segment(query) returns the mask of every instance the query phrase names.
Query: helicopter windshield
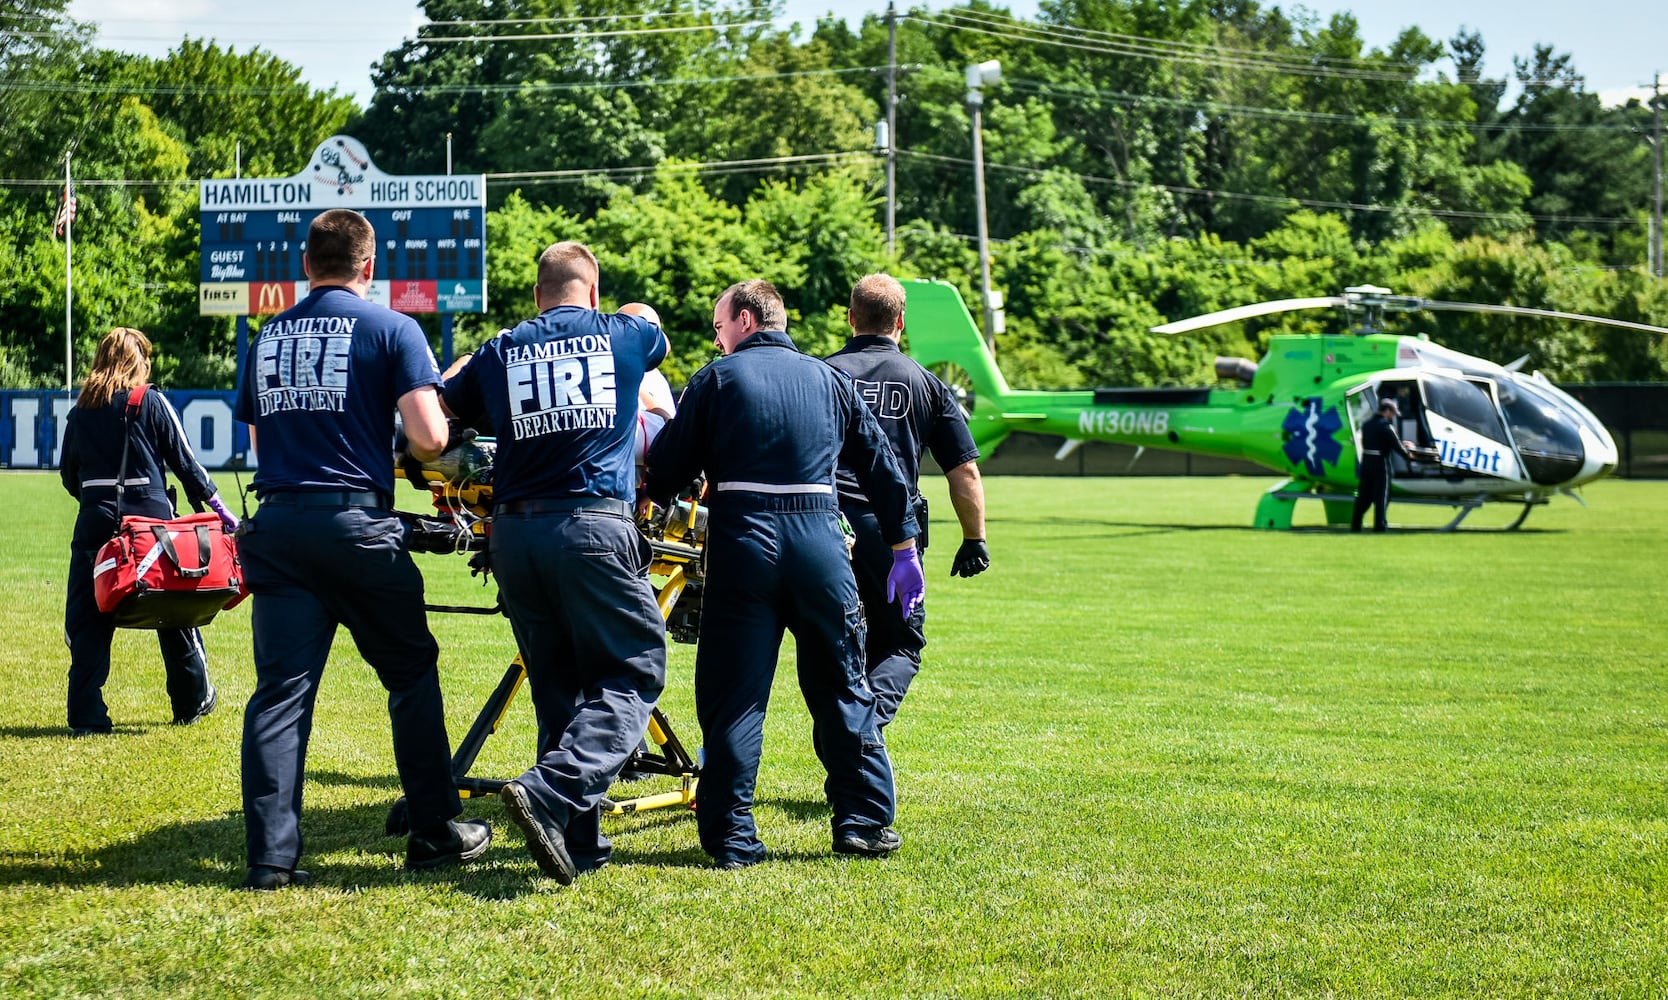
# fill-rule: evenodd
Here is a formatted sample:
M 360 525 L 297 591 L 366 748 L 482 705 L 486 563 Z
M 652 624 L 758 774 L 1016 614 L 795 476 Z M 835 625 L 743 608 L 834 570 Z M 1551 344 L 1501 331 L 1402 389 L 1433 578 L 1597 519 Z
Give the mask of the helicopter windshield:
M 1500 381 L 1498 388 L 1502 410 L 1510 427 L 1526 471 L 1534 483 L 1546 485 L 1568 481 L 1580 472 L 1584 462 L 1584 451 L 1579 432 L 1563 406 L 1554 398 L 1537 390 L 1531 381 Z

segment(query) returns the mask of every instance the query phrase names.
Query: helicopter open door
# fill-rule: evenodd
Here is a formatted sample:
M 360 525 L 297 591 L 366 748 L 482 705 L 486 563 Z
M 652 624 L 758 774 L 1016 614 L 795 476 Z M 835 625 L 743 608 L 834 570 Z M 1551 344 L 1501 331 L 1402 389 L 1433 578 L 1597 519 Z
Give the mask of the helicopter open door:
M 1443 470 L 1457 470 L 1467 475 L 1487 476 L 1516 481 L 1525 479 L 1520 460 L 1500 410 L 1497 388 L 1492 378 L 1425 371 L 1419 374 L 1417 383 L 1422 397 L 1425 427 Z
M 1398 436 L 1422 449 L 1431 449 L 1432 439 L 1424 420 L 1424 403 L 1416 375 L 1411 373 L 1405 376 L 1375 379 L 1349 390 L 1347 394 L 1347 410 L 1358 461 L 1362 450 L 1361 434 L 1363 425 L 1376 413 L 1381 399 L 1395 399 L 1399 405 L 1400 417 L 1394 426 Z M 1410 464 L 1398 454 L 1390 458 L 1396 479 L 1451 476 L 1435 463 L 1417 461 Z

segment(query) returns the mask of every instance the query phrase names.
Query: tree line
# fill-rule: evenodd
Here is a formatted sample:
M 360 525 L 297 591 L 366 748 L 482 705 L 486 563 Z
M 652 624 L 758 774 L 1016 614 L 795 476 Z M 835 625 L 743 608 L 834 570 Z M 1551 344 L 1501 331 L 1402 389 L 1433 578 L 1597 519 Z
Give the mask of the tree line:
M 1272 332 L 1322 329 L 1342 318 L 1314 312 L 1267 317 L 1180 339 L 1150 335 L 1151 324 L 1269 298 L 1327 295 L 1366 282 L 1435 299 L 1523 305 L 1668 325 L 1668 283 L 1647 273 L 1651 110 L 1637 102 L 1605 108 L 1566 55 L 1549 46 L 1513 58 L 1510 79 L 1484 76 L 1484 39 L 1472 32 L 1439 42 L 1410 27 L 1385 49 L 1367 47 L 1351 15 L 1320 19 L 1251 0 L 1046 0 L 1032 22 L 986 2 L 872 13 L 855 27 L 833 17 L 796 32 L 782 20 L 780 1 L 723 7 L 703 0 L 425 0 L 426 25 L 373 66 L 369 105 L 305 85 L 298 70 L 259 48 L 240 53 L 191 38 L 161 59 L 105 51 L 65 11 L 67 0 L 21 0 L 0 22 L 0 238 L 0 385 L 19 387 L 62 383 L 64 278 L 62 247 L 52 233 L 66 151 L 78 175 L 74 328 L 79 372 L 110 325 L 141 326 L 158 344 L 157 379 L 174 387 L 230 387 L 235 365 L 231 320 L 197 315 L 197 178 L 243 176 L 289 176 L 327 135 L 354 134 L 388 173 L 442 173 L 449 132 L 454 170 L 488 175 L 488 313 L 458 317 L 460 350 L 529 314 L 534 257 L 552 239 L 585 239 L 600 253 L 607 303 L 652 302 L 674 335 L 669 374 L 679 381 L 711 356 L 710 302 L 731 280 L 763 274 L 783 288 L 795 337 L 807 351 L 829 351 L 845 336 L 844 302 L 853 280 L 872 269 L 951 280 L 973 304 L 979 275 L 965 66 L 1000 59 L 1003 80 L 985 89 L 982 131 L 994 284 L 1006 294 L 1007 328 L 997 347 L 1010 382 L 1035 387 L 1209 382 L 1213 355 L 1255 356 Z M 1397 327 L 1500 361 L 1520 356 L 1562 381 L 1659 380 L 1668 376 L 1665 339 L 1584 325 L 1449 313 L 1397 317 Z M 887 242 L 883 153 L 876 149 L 890 82 L 896 85 L 896 235 Z

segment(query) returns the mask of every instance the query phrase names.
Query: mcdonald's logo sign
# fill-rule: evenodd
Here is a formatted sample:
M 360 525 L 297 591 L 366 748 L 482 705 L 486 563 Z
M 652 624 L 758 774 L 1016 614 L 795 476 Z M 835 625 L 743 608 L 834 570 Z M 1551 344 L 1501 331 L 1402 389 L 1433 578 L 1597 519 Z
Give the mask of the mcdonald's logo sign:
M 268 283 L 251 283 L 250 294 L 253 299 L 251 315 L 268 315 L 281 312 L 295 305 L 295 284 L 290 282 L 272 282 Z

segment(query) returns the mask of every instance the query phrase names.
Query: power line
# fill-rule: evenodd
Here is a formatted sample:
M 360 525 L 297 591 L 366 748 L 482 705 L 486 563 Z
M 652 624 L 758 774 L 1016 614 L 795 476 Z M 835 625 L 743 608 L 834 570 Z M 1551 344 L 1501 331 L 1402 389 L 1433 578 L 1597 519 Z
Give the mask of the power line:
M 632 14 L 618 14 L 560 17 L 484 19 L 457 19 L 433 20 L 420 25 L 419 29 L 436 26 L 492 26 L 507 25 L 591 23 L 603 21 L 645 21 L 660 18 L 697 16 L 702 13 L 715 14 L 733 14 L 750 17 L 771 12 L 769 3 L 762 3 L 729 10 L 719 9 L 704 12 L 690 9 Z
M 415 40 L 420 43 L 512 42 L 535 41 L 582 40 L 591 41 L 609 38 L 719 31 L 768 25 L 774 22 L 767 19 L 727 23 L 665 27 L 557 33 L 438 36 L 424 36 Z
M 1103 55 L 1120 56 L 1148 60 L 1181 62 L 1248 70 L 1264 70 L 1283 74 L 1408 83 L 1417 73 L 1336 68 L 1320 64 L 1308 64 L 1271 58 L 1249 58 L 1235 54 L 1241 50 L 1218 49 L 1201 51 L 1181 51 L 1151 46 L 1075 40 L 1077 36 L 1029 29 L 1026 22 L 1014 22 L 1012 26 L 1002 29 L 944 19 L 933 19 L 910 16 L 906 20 L 951 30 L 969 32 L 1016 42 L 1028 42 Z
M 778 79 L 876 73 L 885 67 L 852 67 L 846 68 L 746 74 L 696 78 L 670 78 L 612 81 L 556 82 L 525 82 L 501 84 L 459 84 L 407 85 L 384 88 L 384 92 L 406 94 L 516 93 L 550 91 L 601 91 L 742 83 Z M 103 94 L 233 96 L 262 96 L 293 93 L 296 88 L 308 88 L 304 82 L 281 88 L 174 86 L 140 86 L 71 82 L 26 82 L 0 87 L 0 91 Z
M 1550 223 L 1604 225 L 1636 225 L 1638 220 L 1612 217 L 1535 215 L 1528 213 L 1496 213 L 1438 209 L 1411 205 L 1393 206 L 1302 198 L 1293 196 L 1267 195 L 1137 181 L 1079 173 L 1061 168 L 1044 169 L 986 162 L 986 169 L 1032 176 L 1044 176 L 1058 171 L 1087 182 L 1130 188 L 1161 190 L 1172 193 L 1265 203 L 1366 212 L 1405 212 L 1447 218 L 1511 221 L 1522 219 Z M 972 166 L 971 159 L 900 149 L 899 153 L 913 158 Z
M 766 171 L 786 167 L 807 167 L 836 164 L 855 159 L 872 160 L 874 155 L 869 149 L 694 163 L 674 162 L 608 167 L 529 171 L 489 172 L 483 175 L 489 185 L 525 182 L 540 183 L 558 183 L 617 177 L 641 176 L 658 172 L 692 172 L 703 176 Z M 76 187 L 183 187 L 198 185 L 199 179 L 116 179 L 76 178 Z M 0 178 L 0 187 L 41 188 L 55 189 L 63 186 L 62 178 Z M 203 180 L 229 180 L 229 178 L 206 178 Z
M 905 16 L 918 23 L 951 30 L 970 32 L 1017 42 L 1028 42 L 1100 54 L 1273 72 L 1281 74 L 1385 82 L 1414 82 L 1421 68 L 1417 64 L 1380 60 L 1361 60 L 1299 52 L 1290 54 L 1231 48 L 1224 46 L 1118 34 L 1071 26 L 1026 21 L 985 11 L 950 11 L 936 17 Z M 1524 81 L 1529 85 L 1554 85 L 1568 82 L 1560 78 Z
M 1132 53 L 1139 52 L 1195 60 L 1230 59 L 1263 65 L 1286 65 L 1294 69 L 1307 70 L 1320 65 L 1351 73 L 1363 71 L 1384 73 L 1385 79 L 1400 80 L 1417 73 L 1418 65 L 1386 59 L 1362 59 L 1305 53 L 1285 53 L 1254 49 L 1238 49 L 1217 44 L 1107 32 L 1080 26 L 1027 21 L 989 11 L 951 10 L 939 16 L 950 23 L 962 22 L 987 28 L 1023 33 L 1014 37 L 1023 39 L 1027 36 L 1100 43 Z
M 580 168 L 560 170 L 503 172 L 485 174 L 488 183 L 497 182 L 526 181 L 559 183 L 614 176 L 639 176 L 664 170 L 693 172 L 703 175 L 762 171 L 784 166 L 811 166 L 837 163 L 856 158 L 873 159 L 872 151 L 862 150 L 697 163 L 665 162 L 657 164 L 603 168 Z
M 1382 115 L 1330 113 L 1227 104 L 1206 99 L 1192 100 L 1105 90 L 1087 87 L 1059 87 L 1035 81 L 1016 79 L 1005 82 L 1008 88 L 1016 92 L 1080 102 L 1102 99 L 1129 106 L 1147 105 L 1216 114 L 1339 125 L 1387 125 L 1409 128 L 1451 128 L 1479 132 L 1517 131 L 1543 133 L 1572 132 L 1598 132 L 1631 133 L 1632 129 L 1625 125 L 1567 125 L 1499 122 L 1490 123 L 1451 119 L 1431 119 L 1409 118 L 1388 114 Z

